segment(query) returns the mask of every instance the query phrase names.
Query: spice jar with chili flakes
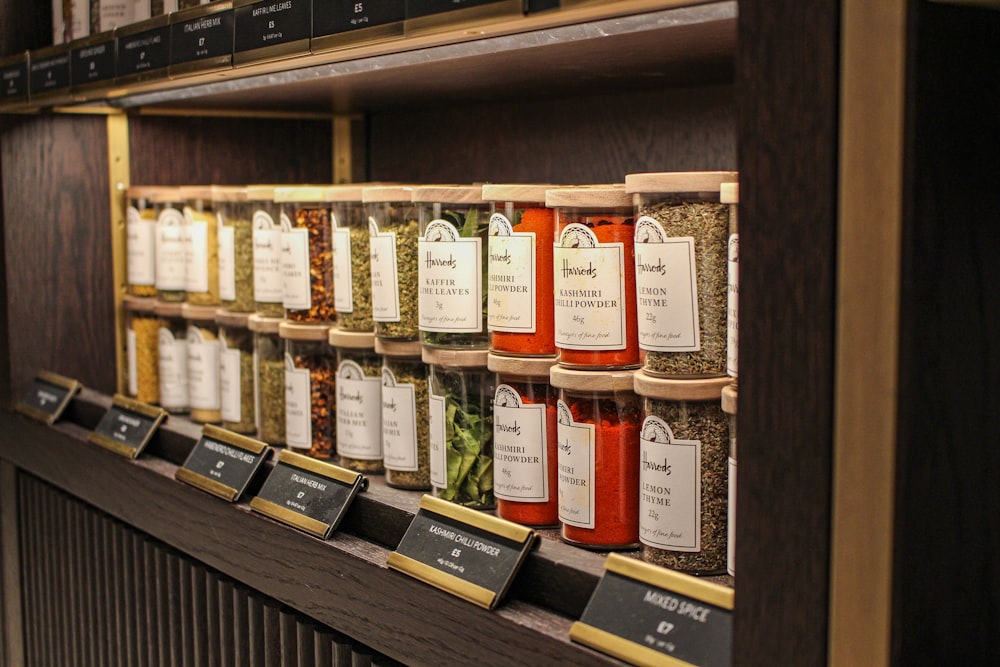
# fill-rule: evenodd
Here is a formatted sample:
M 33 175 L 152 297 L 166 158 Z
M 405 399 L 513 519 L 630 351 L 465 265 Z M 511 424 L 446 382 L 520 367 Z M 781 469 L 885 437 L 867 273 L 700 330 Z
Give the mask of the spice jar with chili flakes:
M 156 215 L 155 238 L 155 282 L 158 298 L 163 301 L 172 302 L 183 302 L 186 298 L 186 233 L 183 212 L 184 200 L 178 187 L 163 187 L 155 190 L 148 195 Z
M 328 336 L 329 344 L 335 348 L 337 365 L 336 386 L 336 441 L 340 465 L 353 471 L 375 474 L 384 472 L 381 423 L 381 398 L 382 376 L 381 359 L 375 352 L 375 333 L 351 332 L 332 329 Z
M 246 188 L 241 186 L 212 186 L 212 194 L 218 221 L 218 259 L 219 291 L 223 307 L 232 312 L 255 312 L 254 292 L 253 233 L 251 218 L 252 211 Z
M 376 335 L 381 340 L 413 341 L 419 339 L 417 282 L 418 266 L 417 244 L 420 232 L 417 208 L 412 201 L 412 188 L 407 186 L 372 186 L 363 188 L 362 197 L 368 218 L 369 234 L 372 314 Z
M 368 220 L 362 198 L 363 185 L 335 185 L 327 189 L 327 197 L 331 204 L 333 263 L 334 307 L 337 314 L 338 328 L 345 331 L 362 332 L 373 332 L 371 275 Z
M 424 346 L 421 359 L 429 366 L 429 428 L 430 476 L 435 496 L 454 503 L 477 509 L 490 509 L 494 507 L 493 426 L 493 398 L 495 390 L 493 373 L 487 369 L 487 350 L 456 350 L 429 348 Z
M 126 317 L 126 383 L 128 396 L 143 403 L 156 404 L 159 400 L 158 343 L 160 322 L 155 314 L 156 299 L 127 295 L 122 299 Z
M 321 186 L 275 187 L 275 201 L 281 205 L 283 298 L 286 319 L 295 322 L 327 324 L 335 321 L 330 206 L 326 196 L 326 187 Z
M 626 190 L 634 195 L 636 220 L 635 228 L 636 280 L 640 348 L 645 351 L 644 371 L 662 377 L 714 377 L 726 374 L 727 352 L 727 258 L 731 207 L 720 202 L 720 190 L 723 183 L 736 181 L 737 172 L 678 172 L 635 174 L 626 176 Z
M 253 295 L 256 313 L 266 317 L 284 317 L 284 289 L 282 267 L 282 232 L 280 218 L 280 205 L 274 201 L 275 187 L 270 185 L 251 185 L 246 188 L 251 213 L 252 235 Z
M 727 552 L 728 477 L 729 440 L 728 419 L 722 410 L 720 400 L 723 388 L 732 381 L 728 378 L 700 379 L 662 379 L 638 370 L 635 375 L 635 391 L 644 397 L 644 414 L 640 443 L 640 537 L 643 559 L 654 564 L 694 574 L 719 574 L 725 571 Z
M 219 289 L 218 219 L 215 213 L 211 186 L 182 186 L 181 195 L 185 201 L 183 212 L 184 217 L 185 267 L 187 302 L 198 305 L 219 305 L 221 301 Z
M 482 198 L 482 186 L 449 185 L 413 187 L 413 200 L 418 206 L 421 235 L 418 241 L 418 270 L 417 279 L 419 323 L 421 342 L 427 347 L 488 349 L 489 337 L 486 325 L 486 289 L 485 284 L 489 221 L 489 206 Z
M 634 245 L 634 222 L 631 198 L 620 185 L 550 189 L 546 196 L 546 205 L 556 209 L 556 236 L 553 254 L 555 343 L 560 352 L 560 365 L 572 368 L 601 369 L 632 368 L 640 366 L 636 316 Z
M 554 211 L 544 205 L 547 185 L 500 185 L 488 184 L 483 186 L 483 199 L 491 202 L 488 257 L 488 322 L 491 352 L 519 356 L 554 356 L 556 352 L 554 337 L 552 256 L 555 227 Z
M 156 297 L 155 269 L 156 265 L 156 209 L 150 197 L 158 188 L 147 186 L 130 186 L 126 191 L 127 208 L 126 213 L 126 244 L 127 292 L 132 295 L 142 297 Z
M 218 326 L 220 351 L 219 364 L 221 415 L 223 427 L 236 433 L 245 434 L 256 434 L 256 415 L 254 389 L 254 358 L 253 335 L 248 326 L 250 314 L 220 309 L 215 312 Z
M 417 341 L 401 341 L 376 338 L 375 352 L 382 355 L 382 403 L 381 416 L 383 451 L 386 481 L 389 486 L 407 489 L 430 490 L 428 391 L 428 370 L 421 357 L 421 344 Z
M 487 367 L 496 374 L 496 388 L 493 406 L 494 489 L 498 517 L 530 526 L 549 526 L 559 524 L 557 484 L 557 409 L 558 391 L 549 384 L 549 374 L 556 358 L 512 357 L 490 353 Z
M 727 524 L 728 528 L 727 551 L 727 571 L 729 575 L 735 576 L 735 537 L 736 515 L 737 477 L 737 413 L 738 391 L 735 383 L 722 389 L 721 404 L 722 410 L 727 415 L 729 426 L 728 490 L 728 507 Z
M 190 417 L 192 421 L 217 424 L 222 421 L 221 406 L 218 326 L 215 320 L 216 307 L 202 306 L 184 303 L 182 313 L 188 325 L 186 340 L 187 344 L 187 365 Z
M 633 391 L 633 370 L 585 371 L 554 366 L 550 373 L 550 383 L 561 391 L 557 405 L 558 469 L 558 500 L 561 538 L 568 543 L 595 549 L 632 549 L 639 546 L 639 438 L 642 400 Z
M 187 360 L 187 323 L 183 316 L 183 304 L 174 302 L 157 301 L 154 307 L 154 311 L 158 318 L 159 327 L 158 334 L 158 347 L 159 405 L 173 414 L 187 413 L 188 408 L 188 383 Z
M 334 436 L 336 363 L 334 351 L 328 344 L 329 326 L 283 321 L 279 326 L 279 336 L 285 340 L 285 372 L 286 444 L 290 448 L 308 451 L 308 455 L 320 459 L 332 459 L 336 453 Z
M 248 329 L 253 333 L 254 343 L 254 394 L 257 434 L 258 439 L 271 445 L 278 446 L 284 445 L 286 434 L 285 377 L 285 345 L 279 335 L 279 326 L 283 320 L 279 318 L 266 317 L 256 314 L 248 317 Z

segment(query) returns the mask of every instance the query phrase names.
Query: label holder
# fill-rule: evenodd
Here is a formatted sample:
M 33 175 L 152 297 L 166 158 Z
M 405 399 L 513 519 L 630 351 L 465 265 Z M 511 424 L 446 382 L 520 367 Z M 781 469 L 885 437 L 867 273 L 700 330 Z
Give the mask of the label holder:
M 184 464 L 175 471 L 175 479 L 188 484 L 230 502 L 237 502 L 249 486 L 271 452 L 271 448 L 264 443 L 249 437 L 240 435 L 213 425 L 205 425 L 201 437 L 189 454 Z M 232 457 L 223 452 L 211 451 L 210 443 L 215 443 L 224 447 L 237 449 L 249 456 L 252 460 L 240 462 L 244 465 L 232 466 L 224 475 L 223 470 L 226 463 L 231 463 Z M 229 470 L 236 469 L 235 482 L 227 484 L 223 479 L 230 480 Z
M 117 393 L 113 399 L 112 404 L 88 438 L 89 442 L 101 446 L 127 458 L 136 459 L 148 445 L 157 429 L 168 416 L 165 410 L 132 399 Z M 122 417 L 138 417 L 139 424 L 125 422 Z M 121 435 L 118 440 L 110 435 L 117 430 Z
M 72 399 L 82 386 L 78 381 L 47 371 L 40 371 L 36 375 L 31 386 L 23 399 L 19 400 L 15 406 L 15 410 L 47 425 L 52 425 L 62 414 Z M 48 395 L 42 395 L 41 391 L 46 391 Z M 54 393 L 55 400 L 49 398 Z

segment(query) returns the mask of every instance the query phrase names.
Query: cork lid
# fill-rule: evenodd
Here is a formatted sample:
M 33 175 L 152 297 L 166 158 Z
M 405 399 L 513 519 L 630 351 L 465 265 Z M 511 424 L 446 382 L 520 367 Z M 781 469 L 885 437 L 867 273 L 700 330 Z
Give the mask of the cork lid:
M 355 184 L 340 184 L 327 187 L 325 191 L 325 196 L 328 201 L 343 202 L 361 202 L 364 188 L 366 184 L 360 183 Z
M 411 202 L 413 186 L 405 185 L 381 185 L 377 186 L 367 186 L 362 188 L 362 192 L 361 201 L 366 203 L 387 202 Z
M 248 201 L 247 187 L 243 186 L 222 186 L 216 185 L 211 187 L 212 197 L 214 201 L 229 202 L 244 202 Z
M 248 200 L 253 201 L 274 201 L 275 191 L 280 186 L 261 184 L 252 184 L 245 187 Z
M 154 306 L 154 312 L 157 316 L 164 317 L 179 318 L 183 317 L 183 309 L 184 303 L 180 302 L 170 302 L 157 300 Z
M 482 199 L 488 201 L 517 202 L 545 202 L 546 191 L 560 186 L 552 184 L 485 184 L 482 188 Z
M 548 377 L 551 369 L 558 361 L 558 356 L 542 357 L 513 357 L 490 353 L 488 357 L 487 366 L 489 370 L 494 372 L 527 377 Z
M 132 186 L 129 186 L 125 191 L 127 199 L 151 199 L 158 192 L 163 189 L 163 186 L 147 185 L 136 185 Z
M 422 359 L 425 363 L 439 366 L 465 368 L 487 368 L 488 350 L 464 349 L 444 349 L 423 347 L 421 355 Z
M 412 201 L 426 203 L 454 203 L 469 204 L 484 203 L 482 192 L 482 185 L 431 185 L 427 186 L 419 186 L 412 188 Z
M 375 339 L 375 351 L 379 354 L 394 357 L 421 357 L 422 344 L 418 341 L 401 341 L 377 338 Z
M 630 193 L 677 193 L 700 192 L 719 192 L 722 184 L 729 182 L 737 182 L 738 172 L 734 171 L 700 171 L 698 172 L 665 172 L 630 174 L 625 177 L 626 190 Z
M 635 370 L 604 370 L 596 371 L 569 369 L 556 365 L 551 368 L 550 375 L 550 383 L 555 387 L 572 390 L 583 391 L 633 391 Z
M 211 200 L 213 197 L 213 185 L 186 185 L 179 188 L 181 196 L 185 200 Z
M 242 328 L 248 328 L 248 324 L 251 313 L 231 311 L 226 309 L 217 309 L 215 313 L 215 319 L 217 323 L 224 326 Z
M 188 303 L 183 303 L 182 315 L 185 319 L 204 322 L 215 322 L 215 316 L 218 309 L 217 306 L 211 306 L 195 305 Z
M 330 329 L 330 325 L 297 323 L 284 320 L 280 322 L 278 334 L 282 338 L 295 340 L 327 342 Z
M 720 196 L 720 203 L 735 204 L 739 203 L 739 184 L 736 182 L 721 183 Z
M 176 204 L 184 202 L 184 197 L 179 186 L 161 186 L 153 189 L 148 198 L 151 202 L 158 203 L 170 203 Z
M 736 384 L 731 384 L 723 388 L 721 396 L 721 403 L 722 409 L 725 413 L 734 415 L 737 414 L 737 406 L 738 392 Z
M 300 186 L 280 186 L 274 188 L 274 196 L 273 198 L 275 202 L 292 202 L 323 203 L 327 202 L 326 191 L 329 185 L 302 185 Z
M 336 329 L 330 329 L 328 336 L 328 343 L 332 346 L 351 349 L 364 349 L 373 350 L 375 346 L 375 334 L 372 332 L 353 332 Z
M 268 317 L 255 314 L 251 314 L 248 318 L 247 326 L 251 331 L 272 334 L 277 334 L 279 331 L 279 326 L 284 320 L 279 317 Z
M 724 388 L 732 382 L 732 378 L 726 377 L 703 379 L 665 379 L 651 376 L 640 370 L 635 372 L 635 381 L 634 385 L 636 393 L 646 397 L 665 400 L 719 401 Z
M 604 185 L 561 187 L 547 190 L 545 200 L 546 206 L 553 207 L 565 207 L 632 208 L 633 204 L 631 196 L 627 193 L 623 184 L 610 184 Z
M 122 300 L 125 309 L 131 312 L 144 313 L 155 313 L 155 308 L 157 301 L 154 297 L 140 297 L 132 295 L 125 295 Z

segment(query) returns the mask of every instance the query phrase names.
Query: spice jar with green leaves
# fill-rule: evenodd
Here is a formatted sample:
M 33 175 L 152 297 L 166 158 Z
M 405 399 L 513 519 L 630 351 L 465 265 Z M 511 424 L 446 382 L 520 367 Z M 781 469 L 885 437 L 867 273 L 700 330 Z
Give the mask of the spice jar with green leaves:
M 421 346 L 419 342 L 376 338 L 375 351 L 382 356 L 382 404 L 381 417 L 384 464 L 387 485 L 399 488 L 422 490 L 430 490 L 429 437 L 429 401 L 428 370 L 421 357 Z
M 368 218 L 371 282 L 372 315 L 377 337 L 381 340 L 413 341 L 419 339 L 417 283 L 418 266 L 417 245 L 420 232 L 417 209 L 412 200 L 412 188 L 407 186 L 370 186 L 362 189 L 362 197 Z
M 337 315 L 337 323 L 340 330 L 358 332 L 373 332 L 371 270 L 368 220 L 362 200 L 363 185 L 338 185 L 327 188 L 327 196 L 331 204 L 333 264 L 334 304 Z
M 284 446 L 286 435 L 285 378 L 285 345 L 278 334 L 282 318 L 265 317 L 255 313 L 248 318 L 248 328 L 253 333 L 254 343 L 254 394 L 257 434 L 258 439 L 271 445 Z
M 224 308 L 233 312 L 255 312 L 254 292 L 253 235 L 250 206 L 246 188 L 239 186 L 213 186 L 212 193 L 218 220 L 218 265 L 220 297 Z
M 330 344 L 335 348 L 337 365 L 336 388 L 336 441 L 340 465 L 351 470 L 378 475 L 384 471 L 381 420 L 381 399 L 382 377 L 381 359 L 375 352 L 375 333 L 354 332 L 331 329 L 328 339 Z
M 254 363 L 253 336 L 248 327 L 249 313 L 218 309 L 216 313 L 216 321 L 219 327 L 219 365 L 221 414 L 223 427 L 231 431 L 242 434 L 256 434 L 256 414 L 254 392 Z
M 284 317 L 284 291 L 282 265 L 282 234 L 279 204 L 274 201 L 275 186 L 267 185 L 253 185 L 246 188 L 251 213 L 252 235 L 253 295 L 256 313 L 266 317 Z

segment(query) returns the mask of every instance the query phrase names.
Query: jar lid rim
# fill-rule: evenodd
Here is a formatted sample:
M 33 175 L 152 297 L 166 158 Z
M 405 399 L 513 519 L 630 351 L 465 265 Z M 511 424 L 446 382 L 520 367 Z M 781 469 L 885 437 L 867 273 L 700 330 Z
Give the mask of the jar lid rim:
M 487 368 L 488 349 L 460 349 L 432 348 L 424 346 L 421 352 L 421 359 L 426 363 L 442 366 L 468 368 Z
M 555 365 L 550 369 L 550 383 L 557 388 L 584 391 L 633 391 L 635 369 L 603 370 L 588 370 L 571 368 Z
M 731 182 L 736 182 L 738 178 L 738 171 L 690 171 L 688 172 L 654 172 L 627 174 L 625 180 L 626 190 L 630 193 L 653 193 L 718 192 L 722 183 Z
M 646 397 L 665 400 L 678 400 L 699 401 L 720 400 L 724 388 L 732 382 L 732 378 L 726 376 L 714 378 L 701 378 L 683 379 L 654 377 L 641 370 L 636 372 L 634 386 L 636 393 Z

